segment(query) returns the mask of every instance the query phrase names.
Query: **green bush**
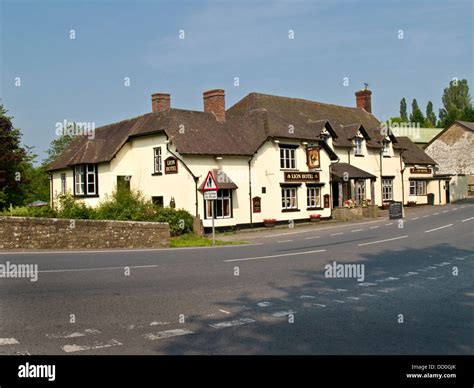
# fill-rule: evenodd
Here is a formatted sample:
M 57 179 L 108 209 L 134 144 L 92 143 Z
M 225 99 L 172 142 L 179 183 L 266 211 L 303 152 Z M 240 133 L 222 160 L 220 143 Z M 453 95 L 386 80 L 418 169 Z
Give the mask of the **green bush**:
M 168 222 L 170 227 L 170 232 L 172 236 L 177 236 L 183 234 L 188 233 L 193 231 L 193 217 L 190 213 L 183 209 L 178 209 L 178 210 L 168 207 L 163 208 L 156 208 L 156 213 L 154 221 L 163 222 Z
M 54 218 L 58 215 L 51 207 L 47 206 L 30 207 L 26 206 L 21 206 L 17 207 L 11 207 L 1 212 L 0 213 L 1 216 L 6 216 L 27 217 L 41 217 Z
M 94 210 L 82 202 L 75 199 L 72 194 L 65 194 L 58 197 L 59 202 L 59 206 L 58 215 L 60 218 L 77 219 L 87 219 L 94 218 L 93 216 Z

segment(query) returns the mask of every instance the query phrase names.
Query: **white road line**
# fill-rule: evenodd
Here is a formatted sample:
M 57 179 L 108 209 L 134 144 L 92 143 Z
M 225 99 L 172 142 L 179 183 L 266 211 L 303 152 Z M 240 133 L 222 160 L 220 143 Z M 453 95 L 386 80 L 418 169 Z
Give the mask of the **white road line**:
M 271 315 L 274 317 L 283 317 L 287 316 L 291 314 L 295 314 L 296 312 L 297 311 L 289 310 L 288 311 L 284 311 L 276 312 Z
M 370 227 L 370 229 L 375 229 L 381 227 L 379 226 L 374 226 Z
M 430 216 L 429 213 L 428 215 L 424 215 L 423 218 L 426 218 Z
M 361 294 L 362 296 L 375 297 L 376 295 L 368 293 L 365 293 Z
M 163 322 L 159 321 L 156 321 L 152 322 L 148 325 L 150 326 L 165 325 L 167 325 L 171 323 L 169 322 Z
M 463 220 L 460 222 L 465 222 L 471 220 L 473 220 L 474 218 L 474 217 L 469 217 L 471 218 L 468 218 L 464 220 Z
M 310 295 L 309 295 L 302 295 L 298 298 L 303 299 L 313 299 L 317 297 Z
M 173 329 L 175 330 L 170 330 L 154 333 L 152 333 L 144 334 L 144 337 L 149 340 L 156 340 L 186 335 L 191 334 L 195 333 L 194 332 L 186 329 Z
M 364 230 L 362 229 L 356 229 L 354 230 L 350 231 L 352 232 L 358 232 Z
M 320 238 L 320 236 L 316 236 L 312 237 L 306 237 L 305 239 L 307 240 Z
M 402 236 L 389 239 L 385 239 L 371 242 L 358 244 L 358 246 L 362 246 L 375 244 L 385 242 L 390 241 L 407 238 L 409 236 L 407 235 L 403 236 Z
M 116 340 L 112 339 L 106 343 L 102 343 L 98 342 L 92 345 L 75 345 L 77 344 L 69 345 L 65 345 L 61 347 L 63 351 L 67 353 L 83 351 L 92 350 L 111 347 L 115 346 L 119 346 L 123 345 L 123 344 Z
M 225 310 L 219 309 L 219 311 L 226 314 L 230 314 L 230 312 Z
M 385 226 L 389 226 L 394 224 L 392 223 L 394 222 L 385 224 Z
M 284 243 L 294 241 L 292 240 L 279 240 L 281 241 L 277 241 L 277 243 Z
M 425 233 L 428 233 L 442 229 L 452 226 L 454 225 L 452 224 L 447 224 L 449 225 L 445 225 L 440 227 L 425 231 Z
M 5 345 L 15 345 L 20 343 L 14 338 L 0 338 L 0 346 Z
M 366 282 L 364 283 L 357 284 L 360 286 L 366 287 L 371 286 L 375 286 L 378 284 Z
M 260 302 L 256 304 L 260 307 L 267 307 L 273 304 L 271 302 L 263 301 L 265 302 Z
M 432 214 L 434 215 L 439 215 L 441 213 L 437 212 L 435 213 Z
M 459 209 L 457 207 L 452 209 L 454 211 Z
M 444 210 L 443 213 L 445 213 L 449 212 L 449 210 Z
M 410 220 L 415 220 L 419 219 L 419 217 L 415 217 Z
M 37 272 L 42 273 L 50 273 L 69 272 L 77 272 L 86 271 L 107 270 L 116 270 L 118 269 L 123 270 L 126 266 L 121 266 L 119 267 L 109 267 L 93 268 L 71 269 L 46 270 L 41 270 Z M 128 266 L 131 269 L 152 268 L 158 267 L 158 265 L 147 265 L 143 266 Z
M 248 260 L 257 260 L 261 259 L 279 257 L 292 256 L 308 254 L 315 253 L 324 252 L 327 250 L 323 249 L 321 250 L 316 250 L 301 252 L 284 254 L 255 257 L 236 259 L 224 260 L 224 262 L 247 261 Z
M 354 297 L 350 296 L 352 297 L 347 297 L 347 299 L 358 300 L 360 300 L 360 298 L 356 297 Z
M 335 290 L 338 292 L 347 292 L 347 290 L 346 289 L 338 288 Z
M 323 304 L 319 304 L 315 303 L 314 305 L 324 308 L 327 306 Z
M 63 339 L 81 337 L 88 335 L 100 334 L 100 331 L 96 329 L 85 329 L 84 332 L 61 333 L 51 334 L 46 334 L 46 337 L 52 339 Z
M 341 303 L 345 303 L 345 301 L 339 300 L 332 300 L 335 302 Z
M 340 232 L 338 233 L 330 234 L 330 236 L 342 235 L 343 233 L 344 232 Z
M 214 324 L 211 324 L 210 326 L 217 329 L 227 328 L 230 327 L 243 325 L 248 324 L 255 322 L 257 322 L 253 319 L 247 318 L 242 318 L 235 320 L 231 321 L 227 321 Z

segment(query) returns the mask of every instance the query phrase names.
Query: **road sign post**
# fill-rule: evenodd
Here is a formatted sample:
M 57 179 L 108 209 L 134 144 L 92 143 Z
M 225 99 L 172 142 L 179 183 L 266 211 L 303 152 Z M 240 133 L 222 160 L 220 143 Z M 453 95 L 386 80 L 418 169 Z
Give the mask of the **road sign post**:
M 217 183 L 211 171 L 209 171 L 206 177 L 203 188 L 204 192 L 204 198 L 207 202 L 208 206 L 211 206 L 212 216 L 212 245 L 215 246 L 215 215 L 214 202 L 217 198 L 217 194 L 218 188 Z

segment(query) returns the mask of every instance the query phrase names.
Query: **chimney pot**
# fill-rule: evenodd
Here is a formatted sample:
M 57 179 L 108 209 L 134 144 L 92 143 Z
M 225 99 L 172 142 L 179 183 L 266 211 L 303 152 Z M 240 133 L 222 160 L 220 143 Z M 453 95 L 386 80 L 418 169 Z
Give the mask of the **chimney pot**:
M 215 89 L 207 91 L 203 92 L 204 112 L 213 113 L 218 121 L 225 122 L 225 91 L 222 89 Z
M 152 103 L 152 111 L 155 112 L 160 112 L 169 111 L 170 109 L 170 94 L 164 93 L 155 93 L 151 95 Z
M 356 100 L 356 105 L 358 108 L 362 108 L 366 110 L 368 113 L 372 113 L 371 104 L 371 96 L 372 92 L 369 89 L 365 88 L 365 89 L 355 92 Z

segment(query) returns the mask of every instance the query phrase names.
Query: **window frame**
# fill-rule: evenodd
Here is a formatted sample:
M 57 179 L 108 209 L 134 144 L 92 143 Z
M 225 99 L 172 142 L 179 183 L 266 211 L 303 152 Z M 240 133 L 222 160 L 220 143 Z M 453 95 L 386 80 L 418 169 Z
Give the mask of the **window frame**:
M 363 156 L 363 137 L 355 137 L 354 140 L 354 155 L 357 156 Z
M 382 201 L 392 201 L 393 199 L 393 178 L 382 178 Z
M 160 146 L 158 147 L 154 147 L 153 150 L 154 166 L 153 170 L 153 174 L 160 175 L 162 175 L 163 171 L 163 162 L 162 147 Z M 158 155 L 157 153 L 158 150 Z
M 279 147 L 280 153 L 280 170 L 295 170 L 297 169 L 296 162 L 296 148 L 294 147 L 287 147 L 283 145 Z
M 366 198 L 367 193 L 366 192 L 366 181 L 364 180 L 359 179 L 354 181 L 354 199 L 356 203 L 361 204 Z M 364 189 L 361 192 L 357 189 L 361 187 Z
M 298 208 L 298 194 L 297 187 L 281 187 L 281 207 L 282 211 L 286 211 L 297 210 Z M 293 207 L 291 204 L 293 201 Z M 289 206 L 286 205 L 289 203 Z M 289 193 L 289 195 L 286 194 Z M 291 194 L 294 193 L 294 195 Z
M 213 211 L 215 219 L 229 219 L 233 218 L 233 189 L 218 189 L 217 192 L 217 199 L 211 201 L 204 200 L 204 211 L 205 219 L 212 219 L 212 215 L 211 208 Z M 224 203 L 227 203 L 227 212 L 224 212 L 225 207 Z M 220 207 L 221 215 L 217 215 Z M 211 206 L 208 206 L 210 202 Z
M 391 156 L 390 151 L 390 142 L 383 142 L 382 152 L 382 156 L 385 157 L 389 157 Z
M 64 195 L 66 194 L 67 190 L 67 175 L 66 173 L 62 173 L 60 174 L 61 188 L 61 194 Z
M 310 209 L 317 209 L 321 208 L 321 188 L 316 186 L 308 186 L 307 189 L 307 208 Z M 315 205 L 312 205 L 311 202 L 313 200 L 315 201 Z M 314 196 L 312 193 L 314 190 Z
M 87 163 L 89 164 L 79 164 L 74 166 L 73 171 L 73 181 L 74 197 L 98 197 L 99 195 L 98 168 L 98 164 Z M 89 186 L 91 183 L 93 186 L 93 190 L 89 190 Z M 88 171 L 91 166 L 93 169 L 92 171 Z

